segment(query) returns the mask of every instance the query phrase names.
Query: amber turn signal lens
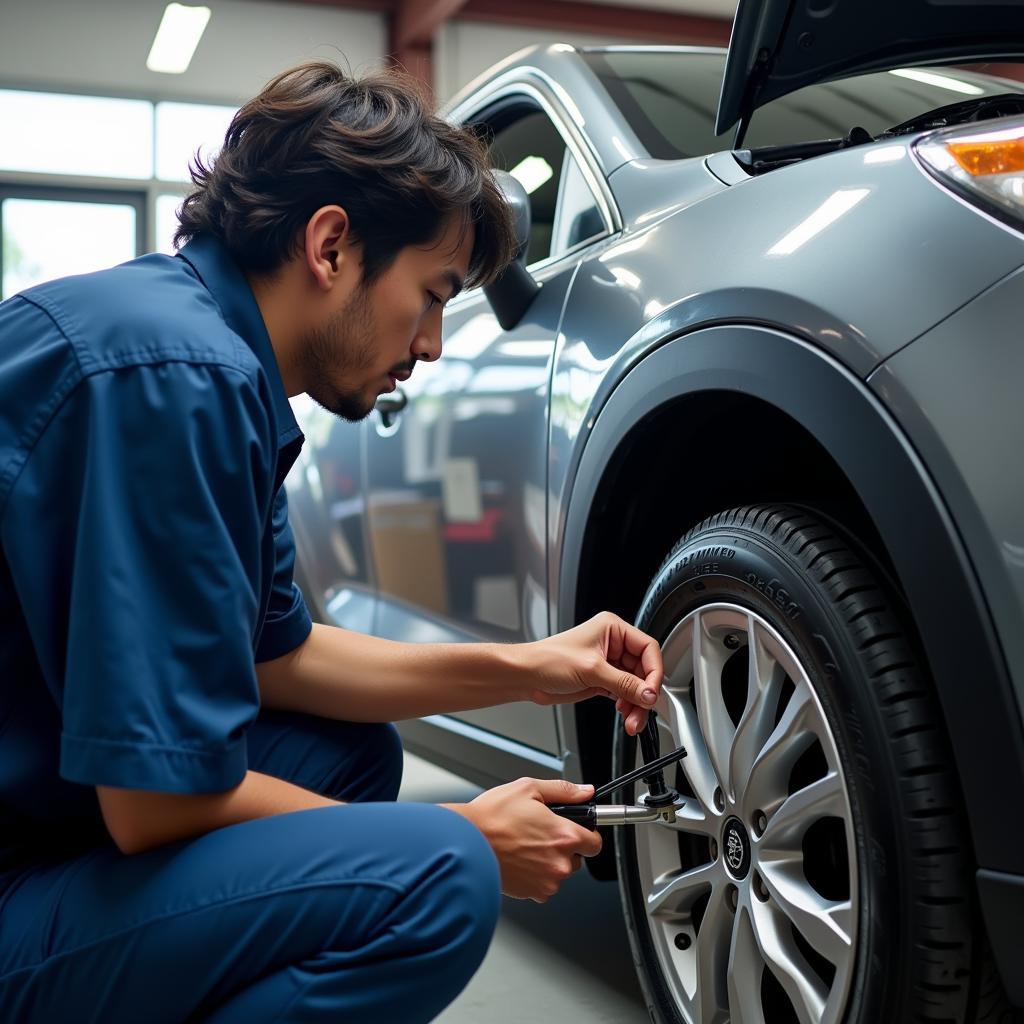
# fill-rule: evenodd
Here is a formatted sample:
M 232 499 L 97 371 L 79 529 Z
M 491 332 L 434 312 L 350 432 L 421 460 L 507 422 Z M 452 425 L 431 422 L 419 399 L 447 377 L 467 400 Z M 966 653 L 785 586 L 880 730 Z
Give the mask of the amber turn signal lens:
M 1024 172 L 1024 137 L 1004 140 L 951 141 L 946 143 L 947 149 L 962 169 L 973 176 L 980 176 L 1018 172 Z

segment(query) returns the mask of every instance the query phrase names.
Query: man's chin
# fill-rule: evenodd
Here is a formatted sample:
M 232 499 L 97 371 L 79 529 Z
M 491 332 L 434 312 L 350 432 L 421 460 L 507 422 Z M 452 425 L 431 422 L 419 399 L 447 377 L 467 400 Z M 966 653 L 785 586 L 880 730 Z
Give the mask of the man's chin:
M 328 394 L 318 390 L 308 392 L 310 398 L 327 411 L 332 414 L 349 422 L 358 422 L 366 418 L 373 410 L 375 403 L 375 399 L 367 403 L 366 397 L 360 394 L 344 393 L 332 390 Z

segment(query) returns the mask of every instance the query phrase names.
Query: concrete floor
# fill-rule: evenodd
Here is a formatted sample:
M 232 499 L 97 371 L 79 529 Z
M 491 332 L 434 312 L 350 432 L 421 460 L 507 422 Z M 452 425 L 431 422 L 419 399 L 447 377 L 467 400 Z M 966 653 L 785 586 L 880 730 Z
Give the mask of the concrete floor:
M 482 1020 L 507 1024 L 650 1024 L 632 965 L 616 884 L 594 881 L 584 868 L 568 879 L 557 895 L 545 904 L 503 898 L 502 912 L 492 944 L 482 966 L 461 995 L 435 1020 L 440 1024 L 478 1024 Z M 399 800 L 419 802 L 468 802 L 481 791 L 470 783 L 407 753 Z

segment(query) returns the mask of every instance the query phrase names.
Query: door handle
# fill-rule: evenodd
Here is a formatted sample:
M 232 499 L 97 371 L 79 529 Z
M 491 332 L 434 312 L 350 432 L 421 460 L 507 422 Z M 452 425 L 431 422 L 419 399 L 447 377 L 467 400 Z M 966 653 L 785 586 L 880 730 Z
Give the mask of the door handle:
M 384 427 L 390 427 L 400 412 L 406 407 L 408 400 L 404 392 L 399 388 L 393 392 L 380 395 L 377 399 L 374 407 L 379 414 Z

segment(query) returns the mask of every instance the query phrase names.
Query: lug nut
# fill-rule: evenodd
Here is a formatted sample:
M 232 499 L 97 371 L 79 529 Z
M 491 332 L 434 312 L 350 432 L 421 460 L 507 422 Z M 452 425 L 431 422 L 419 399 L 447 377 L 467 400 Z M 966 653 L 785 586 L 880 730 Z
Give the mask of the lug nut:
M 734 886 L 730 885 L 728 888 L 727 899 L 728 904 L 731 910 L 736 911 L 738 904 L 738 889 Z
M 759 810 L 754 813 L 754 830 L 757 836 L 761 836 L 765 832 L 767 825 L 767 818 L 764 812 Z
M 712 838 L 710 841 L 710 851 L 711 859 L 714 861 L 718 859 L 718 845 L 716 840 Z
M 721 788 L 716 788 L 713 798 L 715 807 L 720 813 L 725 810 L 725 799 Z
M 691 944 L 690 936 L 684 932 L 681 932 L 676 934 L 674 941 L 676 948 L 683 951 L 687 950 Z
M 753 886 L 755 894 L 761 902 L 768 902 L 770 895 L 759 873 L 755 872 L 753 880 Z
M 737 650 L 740 646 L 740 639 L 734 634 L 725 634 L 723 641 L 725 647 L 730 650 Z

